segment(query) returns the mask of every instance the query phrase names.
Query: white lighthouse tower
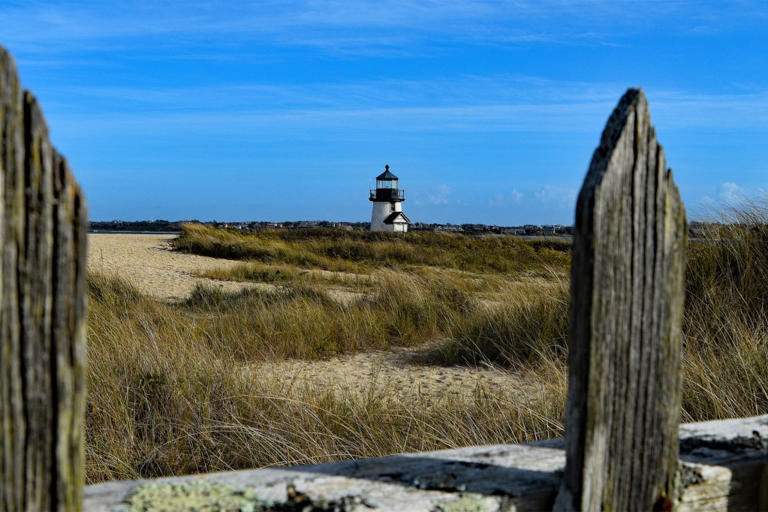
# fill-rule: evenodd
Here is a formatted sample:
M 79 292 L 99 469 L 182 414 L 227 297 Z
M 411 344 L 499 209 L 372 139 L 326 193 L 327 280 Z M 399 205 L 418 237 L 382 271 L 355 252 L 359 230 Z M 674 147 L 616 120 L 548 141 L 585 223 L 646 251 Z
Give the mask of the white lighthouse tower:
M 385 165 L 385 172 L 376 177 L 376 190 L 370 190 L 369 200 L 373 203 L 371 222 L 371 231 L 407 232 L 410 221 L 405 215 L 402 210 L 402 203 L 404 200 L 404 190 L 398 189 L 398 177 L 389 171 L 389 165 Z

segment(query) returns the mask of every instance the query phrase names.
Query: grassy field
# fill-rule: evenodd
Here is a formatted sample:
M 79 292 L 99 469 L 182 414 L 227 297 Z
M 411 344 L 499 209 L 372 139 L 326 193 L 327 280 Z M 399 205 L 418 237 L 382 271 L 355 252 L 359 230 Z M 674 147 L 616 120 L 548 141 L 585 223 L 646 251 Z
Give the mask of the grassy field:
M 189 225 L 175 244 L 177 250 L 243 260 L 243 264 L 225 271 L 209 271 L 213 278 L 270 283 L 274 288 L 228 293 L 200 286 L 184 302 L 168 303 L 145 297 L 119 278 L 89 275 L 89 399 L 87 419 L 87 469 L 89 482 L 272 465 L 305 463 L 485 443 L 512 442 L 562 435 L 566 382 L 569 247 L 565 244 L 527 242 L 512 238 L 413 233 L 403 236 L 323 230 L 264 231 L 253 235 Z M 763 413 L 768 407 L 768 305 L 768 232 L 759 209 L 736 215 L 735 223 L 713 226 L 706 241 L 692 244 L 689 253 L 684 349 L 684 421 Z M 526 396 L 503 389 L 479 386 L 469 395 L 401 397 L 386 386 L 371 380 L 364 392 L 343 392 L 279 380 L 259 372 L 259 362 L 291 359 L 316 360 L 336 355 L 405 346 L 428 346 L 423 365 L 498 364 L 528 384 Z M 354 300 L 340 301 L 332 296 L 333 289 L 354 293 Z
M 684 324 L 684 420 L 692 420 L 765 414 L 768 409 L 768 203 L 753 203 L 724 213 L 719 223 L 712 224 L 704 239 L 689 245 Z
M 558 270 L 567 269 L 569 245 L 564 242 L 548 241 L 530 242 L 511 237 L 494 236 L 484 237 L 459 236 L 432 232 L 413 232 L 404 237 L 392 233 L 343 231 L 336 229 L 322 229 L 266 230 L 254 233 L 245 233 L 235 230 L 216 229 L 197 224 L 184 224 L 181 236 L 173 243 L 177 250 L 216 257 L 257 261 L 264 263 L 282 263 L 304 268 L 318 268 L 326 270 L 366 273 L 383 268 L 401 268 L 413 266 L 424 266 L 485 273 L 523 274 L 536 273 L 547 276 L 549 267 Z
M 424 343 L 433 340 L 461 340 L 477 331 L 486 331 L 499 313 L 516 311 L 509 303 L 492 310 L 477 303 L 468 292 L 445 281 L 391 272 L 375 273 L 377 286 L 370 296 L 346 305 L 330 299 L 322 288 L 296 284 L 271 292 L 250 289 L 234 295 L 200 287 L 183 303 L 168 304 L 143 296 L 120 279 L 90 276 L 89 351 L 88 474 L 90 480 L 178 474 L 276 464 L 293 464 L 485 443 L 542 438 L 561 433 L 566 376 L 558 358 L 539 358 L 547 344 L 560 345 L 561 340 L 520 338 L 517 349 L 511 345 L 503 354 L 531 367 L 525 380 L 542 393 L 522 399 L 503 390 L 477 388 L 471 396 L 413 397 L 407 401 L 372 381 L 365 392 L 339 393 L 294 383 L 285 383 L 251 369 L 252 363 L 287 358 L 315 359 L 341 353 Z M 449 341 L 435 349 L 434 360 L 453 359 L 463 355 Z M 513 291 L 523 300 L 533 293 Z M 515 330 L 508 332 L 509 341 L 517 335 Z M 550 373 L 541 366 L 556 365 Z

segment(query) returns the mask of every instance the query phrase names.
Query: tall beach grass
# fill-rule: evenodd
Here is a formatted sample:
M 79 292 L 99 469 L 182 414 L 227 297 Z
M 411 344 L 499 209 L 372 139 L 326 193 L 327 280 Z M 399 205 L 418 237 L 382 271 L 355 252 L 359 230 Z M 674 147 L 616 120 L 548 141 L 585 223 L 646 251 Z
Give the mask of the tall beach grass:
M 401 268 L 405 266 L 422 265 L 480 272 L 520 273 L 524 272 L 549 274 L 552 269 L 566 270 L 568 265 L 570 247 L 568 243 L 548 240 L 527 241 L 511 237 L 492 236 L 482 237 L 430 232 L 414 232 L 406 235 L 377 232 L 353 232 L 336 229 L 324 228 L 246 232 L 230 229 L 217 229 L 198 224 L 183 224 L 181 234 L 173 243 L 177 250 L 215 257 L 258 261 L 268 263 L 285 263 L 301 267 L 364 273 L 384 267 Z
M 87 422 L 87 469 L 89 481 L 167 475 L 281 464 L 297 464 L 477 444 L 521 441 L 561 435 L 565 402 L 568 317 L 567 249 L 510 244 L 503 240 L 420 238 L 354 234 L 345 242 L 324 231 L 320 233 L 282 232 L 260 233 L 255 239 L 234 232 L 186 227 L 179 249 L 249 260 L 262 249 L 266 255 L 248 263 L 262 269 L 278 266 L 287 278 L 252 277 L 278 285 L 273 291 L 248 290 L 235 294 L 199 287 L 183 302 L 172 304 L 149 299 L 121 279 L 89 275 L 89 392 Z M 735 211 L 722 222 L 710 224 L 704 238 L 691 243 L 688 252 L 683 359 L 683 421 L 691 421 L 760 414 L 768 409 L 768 209 L 755 207 Z M 429 341 L 438 347 L 427 354 L 429 364 L 496 364 L 522 375 L 531 392 L 526 396 L 479 386 L 472 396 L 402 399 L 386 385 L 372 380 L 365 393 L 323 390 L 297 382 L 284 383 L 258 371 L 259 362 L 289 358 L 312 359 L 396 346 L 417 346 Z M 330 269 L 368 273 L 365 295 L 347 303 L 332 299 L 323 280 L 304 279 L 306 269 Z M 389 248 L 391 262 L 368 256 L 370 249 L 336 250 L 358 244 Z M 489 258 L 519 260 L 486 264 L 486 256 L 469 256 L 489 243 Z
M 689 245 L 686 281 L 686 302 L 684 320 L 684 419 L 695 420 L 764 414 L 768 411 L 768 202 L 748 202 L 721 212 L 717 222 L 709 223 L 701 239 Z
M 258 362 L 289 357 L 315 358 L 326 355 L 422 341 L 437 336 L 449 336 L 451 327 L 481 311 L 468 296 L 441 283 L 428 284 L 385 272 L 377 295 L 346 306 L 328 298 L 322 290 L 299 286 L 268 292 L 248 291 L 233 295 L 200 287 L 182 304 L 166 304 L 143 296 L 123 280 L 95 275 L 89 277 L 89 390 L 87 424 L 87 472 L 89 481 L 159 476 L 282 464 L 296 464 L 480 444 L 530 440 L 561 434 L 565 387 L 564 370 L 556 369 L 554 377 L 530 371 L 527 387 L 538 391 L 524 398 L 505 390 L 491 390 L 478 386 L 471 396 L 424 397 L 417 395 L 406 401 L 387 384 L 371 381 L 364 393 L 317 389 L 301 382 L 286 383 L 259 371 Z

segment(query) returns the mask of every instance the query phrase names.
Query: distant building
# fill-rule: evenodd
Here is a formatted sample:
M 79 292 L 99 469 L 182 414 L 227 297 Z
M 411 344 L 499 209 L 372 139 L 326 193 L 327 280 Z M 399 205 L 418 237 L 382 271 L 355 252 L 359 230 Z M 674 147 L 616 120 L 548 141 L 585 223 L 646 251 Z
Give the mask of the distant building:
M 389 171 L 389 166 L 385 165 L 385 172 L 376 177 L 376 190 L 370 190 L 369 199 L 373 204 L 370 230 L 375 231 L 406 232 L 411 222 L 402 210 L 402 203 L 404 199 L 404 191 L 398 188 L 398 177 Z

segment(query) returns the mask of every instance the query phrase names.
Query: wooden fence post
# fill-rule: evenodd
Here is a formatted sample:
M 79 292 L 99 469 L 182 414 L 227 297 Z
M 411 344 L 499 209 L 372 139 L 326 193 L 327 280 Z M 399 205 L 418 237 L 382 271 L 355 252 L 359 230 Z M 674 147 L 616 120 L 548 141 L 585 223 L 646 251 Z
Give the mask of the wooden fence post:
M 66 163 L 49 142 L 45 120 L 34 96 L 21 89 L 14 62 L 8 53 L 0 48 L 0 511 L 43 510 L 73 511 L 81 509 L 84 480 L 83 467 L 83 442 L 85 398 L 85 288 L 87 218 L 84 198 Z
M 567 462 L 563 481 L 555 510 L 605 511 L 666 510 L 673 508 L 678 452 L 678 427 L 681 401 L 680 350 L 686 235 L 685 211 L 650 120 L 647 101 L 641 89 L 629 89 L 622 98 L 607 123 L 577 201 L 571 284 L 571 324 L 569 362 L 569 385 L 566 425 Z

